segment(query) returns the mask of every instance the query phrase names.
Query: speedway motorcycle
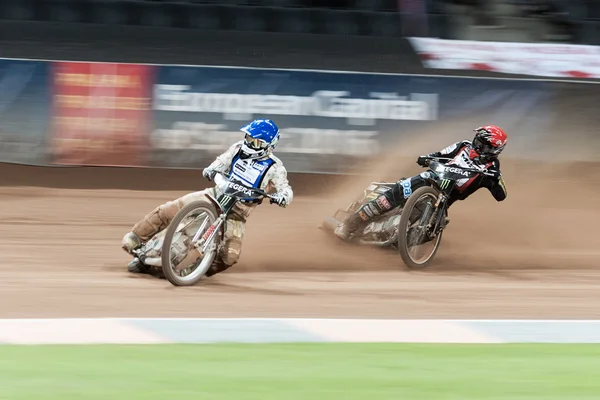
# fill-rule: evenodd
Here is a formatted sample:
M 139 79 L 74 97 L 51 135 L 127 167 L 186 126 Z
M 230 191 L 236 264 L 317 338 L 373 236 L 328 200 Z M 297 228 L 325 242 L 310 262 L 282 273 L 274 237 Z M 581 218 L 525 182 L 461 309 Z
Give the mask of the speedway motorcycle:
M 347 241 L 354 243 L 390 248 L 398 250 L 403 261 L 409 269 L 421 269 L 431 264 L 440 245 L 443 231 L 447 223 L 449 197 L 458 181 L 473 179 L 480 174 L 494 176 L 490 171 L 445 164 L 441 162 L 451 160 L 447 158 L 426 157 L 429 161 L 428 168 L 422 175 L 428 184 L 412 192 L 409 184 L 403 187 L 404 193 L 408 198 L 403 208 L 399 206 L 375 218 L 352 235 Z M 392 189 L 398 183 L 372 182 L 364 191 L 362 196 L 343 209 L 338 209 L 332 217 L 327 217 L 321 225 L 324 230 L 333 232 L 347 216 L 355 212 L 365 203 Z
M 222 193 L 216 198 L 207 192 L 210 205 L 205 201 L 198 201 L 192 202 L 184 207 L 179 211 L 166 229 L 155 236 L 139 249 L 134 251 L 136 258 L 130 264 L 128 268 L 129 272 L 144 272 L 153 267 L 162 267 L 162 272 L 173 286 L 193 286 L 204 276 L 216 258 L 219 246 L 223 238 L 227 218 L 239 201 L 263 203 L 264 198 L 270 198 L 270 204 L 274 203 L 274 197 L 262 190 L 250 187 L 224 174 L 217 172 L 213 180 Z

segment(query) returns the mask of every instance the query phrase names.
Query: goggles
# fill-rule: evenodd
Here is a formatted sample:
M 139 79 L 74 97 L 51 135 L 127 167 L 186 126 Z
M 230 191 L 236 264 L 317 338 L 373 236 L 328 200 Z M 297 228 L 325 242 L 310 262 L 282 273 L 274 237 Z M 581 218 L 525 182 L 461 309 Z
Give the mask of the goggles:
M 487 155 L 495 155 L 499 154 L 502 150 L 502 147 L 495 147 L 493 146 L 489 143 L 479 138 L 476 138 L 473 142 L 474 147 L 482 153 L 482 154 Z
M 245 137 L 245 142 L 247 146 L 254 150 L 262 150 L 267 148 L 268 147 L 268 143 L 263 140 L 255 138 L 252 138 L 250 135 L 246 134 Z

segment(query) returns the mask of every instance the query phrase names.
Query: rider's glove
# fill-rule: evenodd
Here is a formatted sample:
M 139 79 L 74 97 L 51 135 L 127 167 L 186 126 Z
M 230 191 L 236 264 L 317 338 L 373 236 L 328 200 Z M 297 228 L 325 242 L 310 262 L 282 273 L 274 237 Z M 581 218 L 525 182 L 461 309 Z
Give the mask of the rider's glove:
M 430 160 L 426 157 L 424 156 L 419 156 L 417 160 L 417 164 L 423 167 L 429 166 L 428 165 Z
M 278 193 L 274 193 L 271 198 L 269 203 L 274 204 L 274 203 L 280 206 L 285 208 L 287 206 L 287 202 L 285 198 L 282 194 Z
M 216 175 L 216 171 L 212 169 L 206 168 L 205 168 L 202 173 L 205 178 L 210 181 L 212 181 L 213 180 L 215 175 Z

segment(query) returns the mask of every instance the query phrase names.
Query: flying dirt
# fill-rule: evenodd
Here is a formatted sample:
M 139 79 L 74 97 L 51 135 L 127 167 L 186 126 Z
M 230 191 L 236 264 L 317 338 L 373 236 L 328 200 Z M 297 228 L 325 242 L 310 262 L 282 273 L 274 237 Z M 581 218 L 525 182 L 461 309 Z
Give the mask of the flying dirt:
M 225 316 L 276 317 L 487 318 L 598 318 L 600 294 L 600 237 L 594 230 L 600 223 L 598 204 L 599 164 L 595 161 L 523 160 L 507 151 L 501 165 L 508 192 L 507 200 L 499 204 L 484 190 L 452 206 L 452 222 L 444 232 L 444 240 L 432 265 L 422 272 L 409 271 L 394 251 L 349 245 L 317 229 L 323 218 L 353 200 L 373 180 L 396 180 L 423 170 L 414 162 L 417 155 L 432 151 L 461 136 L 454 137 L 420 137 L 404 141 L 401 150 L 377 162 L 368 174 L 337 179 L 315 185 L 326 178 L 291 174 L 289 178 L 298 195 L 290 208 L 260 207 L 249 217 L 240 262 L 225 272 L 189 288 L 176 288 L 163 279 L 126 273 L 128 257 L 120 248 L 121 237 L 144 212 L 163 202 L 207 185 L 199 171 L 153 170 L 114 168 L 50 168 L 4 165 L 0 201 L 1 258 L 0 265 L 0 314 L 4 317 L 220 317 Z

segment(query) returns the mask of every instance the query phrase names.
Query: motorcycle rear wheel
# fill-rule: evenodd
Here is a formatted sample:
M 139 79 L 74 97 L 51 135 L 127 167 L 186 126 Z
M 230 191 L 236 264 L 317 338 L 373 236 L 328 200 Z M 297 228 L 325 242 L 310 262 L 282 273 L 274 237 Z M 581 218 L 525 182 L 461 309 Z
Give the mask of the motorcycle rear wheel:
M 439 192 L 432 187 L 426 186 L 414 191 L 405 204 L 398 226 L 398 249 L 402 259 L 408 268 L 413 269 L 421 269 L 427 267 L 432 261 L 440 245 L 443 231 L 440 231 L 438 235 L 432 240 L 410 248 L 408 242 L 409 241 L 408 232 L 411 225 L 411 217 L 414 211 L 420 212 L 415 207 L 425 201 L 429 201 L 436 202 Z M 417 260 L 413 251 L 414 247 L 426 245 L 427 244 L 432 244 L 434 248 L 425 252 L 425 256 L 418 259 Z
M 201 259 L 197 259 L 191 264 L 183 269 L 183 271 L 190 269 L 190 272 L 184 276 L 174 268 L 178 265 L 173 265 L 173 257 L 172 246 L 175 235 L 185 229 L 190 229 L 191 224 L 196 224 L 187 236 L 187 242 L 192 239 L 204 222 L 204 218 L 208 219 L 198 237 L 202 237 L 207 230 L 217 219 L 217 215 L 214 209 L 208 206 L 205 201 L 195 201 L 182 208 L 176 215 L 167 228 L 162 246 L 161 255 L 161 261 L 163 273 L 172 285 L 177 286 L 193 286 L 203 277 L 213 263 L 217 252 L 216 248 L 208 251 Z M 212 241 L 219 241 L 218 234 Z M 190 217 L 193 217 L 192 222 L 185 220 Z M 188 253 L 190 250 L 190 244 L 187 245 Z

